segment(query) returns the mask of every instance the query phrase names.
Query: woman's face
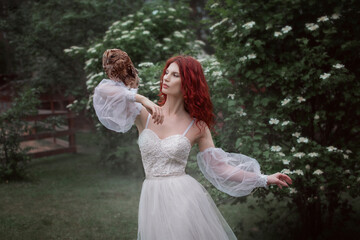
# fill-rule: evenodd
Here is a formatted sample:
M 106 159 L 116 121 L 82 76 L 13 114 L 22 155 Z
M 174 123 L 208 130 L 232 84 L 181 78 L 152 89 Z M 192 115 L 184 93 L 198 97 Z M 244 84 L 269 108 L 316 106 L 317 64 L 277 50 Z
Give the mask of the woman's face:
M 167 69 L 163 78 L 162 92 L 167 95 L 180 96 L 182 96 L 181 86 L 182 86 L 180 74 L 178 65 L 174 62 L 175 63 L 171 63 Z

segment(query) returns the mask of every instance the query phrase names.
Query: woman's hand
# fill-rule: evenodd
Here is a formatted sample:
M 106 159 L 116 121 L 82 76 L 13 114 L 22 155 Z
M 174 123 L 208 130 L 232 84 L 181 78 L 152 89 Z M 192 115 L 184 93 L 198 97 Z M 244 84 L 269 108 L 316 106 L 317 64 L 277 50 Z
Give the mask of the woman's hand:
M 288 183 L 289 184 L 292 184 L 292 181 L 290 177 L 285 174 L 280 173 L 277 173 L 267 176 L 267 185 L 276 184 L 281 190 L 283 186 L 285 187 L 289 187 Z
M 152 116 L 153 119 L 155 124 L 162 124 L 164 120 L 164 115 L 161 107 L 157 105 L 151 101 L 147 98 L 138 94 L 136 94 L 136 100 L 141 103 Z

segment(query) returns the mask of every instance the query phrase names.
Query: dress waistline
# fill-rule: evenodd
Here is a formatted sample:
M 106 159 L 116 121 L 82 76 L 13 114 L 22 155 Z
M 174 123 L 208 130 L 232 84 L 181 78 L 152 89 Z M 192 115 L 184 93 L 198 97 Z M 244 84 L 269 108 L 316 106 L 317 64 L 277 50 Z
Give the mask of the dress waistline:
M 180 172 L 182 173 L 173 173 L 161 175 L 146 176 L 146 179 L 164 179 L 174 177 L 178 177 L 186 175 L 188 175 L 184 172 Z

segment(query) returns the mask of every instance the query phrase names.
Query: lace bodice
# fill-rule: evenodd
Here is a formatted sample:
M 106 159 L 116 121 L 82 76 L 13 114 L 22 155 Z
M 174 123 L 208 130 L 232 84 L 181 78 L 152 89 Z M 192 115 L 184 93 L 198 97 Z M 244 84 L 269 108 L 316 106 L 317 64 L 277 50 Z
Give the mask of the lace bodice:
M 183 134 L 178 134 L 167 137 L 163 139 L 160 139 L 157 134 L 147 127 L 149 122 L 150 114 L 147 120 L 146 127 L 139 136 L 139 140 L 138 142 L 142 157 L 143 164 L 145 172 L 147 178 L 156 177 L 168 176 L 181 175 L 185 173 L 185 169 L 187 162 L 188 157 L 191 149 L 191 144 L 188 138 L 185 136 L 188 131 L 192 125 L 194 121 L 191 122 L 191 123 Z

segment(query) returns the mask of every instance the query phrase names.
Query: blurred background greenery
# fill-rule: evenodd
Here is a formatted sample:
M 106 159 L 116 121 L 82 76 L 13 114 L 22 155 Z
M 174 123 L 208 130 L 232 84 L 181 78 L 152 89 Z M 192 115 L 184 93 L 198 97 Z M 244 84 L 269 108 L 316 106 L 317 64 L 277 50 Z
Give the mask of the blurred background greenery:
M 216 132 L 213 136 L 217 146 L 229 152 L 240 152 L 258 159 L 263 172 L 268 174 L 281 171 L 290 175 L 295 182 L 290 189 L 259 189 L 249 196 L 242 198 L 229 197 L 210 186 L 197 168 L 195 146 L 190 157 L 187 172 L 198 179 L 209 191 L 234 230 L 239 239 L 326 239 L 345 238 L 356 239 L 360 233 L 358 229 L 360 204 L 359 199 L 360 170 L 359 165 L 359 122 L 360 72 L 359 68 L 360 26 L 355 20 L 360 18 L 360 2 L 355 0 L 307 0 L 275 0 L 254 2 L 249 0 L 195 1 L 152 1 L 34 0 L 1 1 L 0 41 L 1 85 L 12 84 L 18 98 L 9 110 L 1 113 L 1 174 L 3 183 L 0 187 L 1 194 L 0 233 L 8 239 L 136 239 L 137 203 L 144 174 L 137 144 L 137 132 L 135 128 L 124 134 L 113 133 L 99 124 L 92 108 L 92 91 L 105 76 L 101 66 L 102 53 L 109 48 L 120 48 L 128 53 L 139 72 L 141 80 L 139 92 L 157 102 L 160 75 L 166 59 L 174 55 L 185 54 L 192 55 L 201 62 L 209 85 L 217 119 Z M 52 95 L 71 96 L 76 100 L 66 107 L 91 122 L 77 134 L 78 155 L 70 154 L 31 160 L 19 147 L 19 131 L 25 123 L 19 120 L 25 115 L 29 115 L 37 103 L 38 93 Z M 9 181 L 27 176 L 22 182 Z

